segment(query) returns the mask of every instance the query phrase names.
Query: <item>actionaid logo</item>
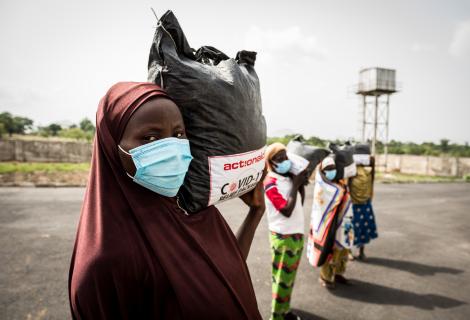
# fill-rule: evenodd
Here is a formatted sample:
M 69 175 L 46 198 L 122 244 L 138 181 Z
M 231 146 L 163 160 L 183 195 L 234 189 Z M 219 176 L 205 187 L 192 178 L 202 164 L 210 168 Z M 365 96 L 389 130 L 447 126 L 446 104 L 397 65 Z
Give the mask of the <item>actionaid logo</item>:
M 224 164 L 224 171 L 234 170 L 248 167 L 254 164 L 264 160 L 264 151 L 263 153 L 257 156 L 247 160 L 241 160 L 236 162 L 228 163 Z

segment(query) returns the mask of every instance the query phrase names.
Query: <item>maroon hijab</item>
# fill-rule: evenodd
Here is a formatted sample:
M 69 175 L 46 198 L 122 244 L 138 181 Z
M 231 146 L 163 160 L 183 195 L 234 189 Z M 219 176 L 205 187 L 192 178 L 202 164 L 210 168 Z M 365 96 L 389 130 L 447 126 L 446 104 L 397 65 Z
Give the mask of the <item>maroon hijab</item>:
M 81 213 L 69 274 L 69 296 L 73 319 L 261 319 L 248 270 L 233 233 L 217 209 L 212 206 L 197 214 L 187 215 L 179 208 L 174 198 L 163 197 L 133 182 L 126 174 L 120 162 L 117 146 L 127 123 L 135 110 L 149 99 L 169 97 L 157 86 L 150 83 L 118 83 L 111 88 L 100 102 L 97 113 L 97 129 L 94 144 L 90 177 Z

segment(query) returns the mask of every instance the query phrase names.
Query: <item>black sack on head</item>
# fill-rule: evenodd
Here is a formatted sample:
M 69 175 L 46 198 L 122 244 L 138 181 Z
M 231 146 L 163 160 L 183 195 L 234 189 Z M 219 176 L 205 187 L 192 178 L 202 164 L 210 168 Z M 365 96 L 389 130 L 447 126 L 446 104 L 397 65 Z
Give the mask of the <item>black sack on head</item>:
M 356 164 L 356 165 L 365 166 L 370 166 L 371 164 L 371 149 L 369 145 L 367 144 L 355 144 L 353 147 L 353 157 Z
M 369 145 L 370 144 L 357 144 L 355 145 L 354 146 L 354 154 L 366 154 L 370 155 L 371 153 L 371 149 Z
M 335 155 L 335 160 L 336 168 L 337 172 L 336 179 L 350 178 L 356 176 L 357 172 L 356 164 L 353 158 L 354 150 L 354 146 L 348 145 L 339 146 L 333 143 L 329 145 L 329 147 Z
M 307 173 L 309 178 L 313 172 L 318 164 L 326 157 L 330 154 L 330 151 L 322 148 L 312 146 L 305 144 L 300 136 L 295 136 L 287 145 L 287 151 L 300 156 L 308 160 L 309 164 L 307 168 Z
M 190 46 L 175 16 L 171 11 L 167 11 L 158 22 L 150 53 L 148 67 L 149 71 L 148 80 L 161 86 L 172 98 L 181 110 L 191 148 L 191 152 L 194 158 L 178 195 L 182 206 L 189 212 L 196 212 L 210 205 L 239 196 L 251 190 L 261 178 L 264 165 L 264 150 L 266 142 L 266 124 L 263 116 L 259 81 L 254 66 L 256 52 L 240 51 L 234 60 L 212 46 L 204 46 L 195 52 Z

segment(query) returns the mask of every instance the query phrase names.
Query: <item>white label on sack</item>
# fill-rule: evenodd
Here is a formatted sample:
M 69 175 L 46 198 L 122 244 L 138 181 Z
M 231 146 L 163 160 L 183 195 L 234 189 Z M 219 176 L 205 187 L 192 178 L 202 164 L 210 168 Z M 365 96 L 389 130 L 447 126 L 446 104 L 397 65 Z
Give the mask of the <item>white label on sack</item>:
M 297 175 L 308 167 L 309 163 L 309 161 L 302 157 L 298 155 L 288 152 L 287 151 L 287 156 L 290 161 L 291 159 L 291 169 L 289 170 L 292 174 Z
M 368 154 L 354 154 L 353 157 L 354 160 L 357 165 L 369 166 L 370 164 L 370 155 Z
M 349 178 L 353 177 L 357 175 L 357 169 L 356 164 L 354 161 L 353 163 L 345 167 L 344 168 L 344 173 L 343 178 Z
M 218 203 L 237 197 L 253 189 L 261 179 L 265 165 L 265 147 L 260 148 L 262 149 L 240 154 L 208 157 L 209 166 L 210 186 L 209 206 Z

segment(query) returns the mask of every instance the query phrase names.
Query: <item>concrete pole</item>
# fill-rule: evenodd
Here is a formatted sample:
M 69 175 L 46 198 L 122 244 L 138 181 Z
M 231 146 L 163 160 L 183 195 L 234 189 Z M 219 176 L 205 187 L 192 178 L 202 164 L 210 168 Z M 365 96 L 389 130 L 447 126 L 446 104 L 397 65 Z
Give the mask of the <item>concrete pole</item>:
M 363 95 L 363 112 L 362 129 L 362 143 L 365 143 L 366 141 L 366 135 L 365 137 L 366 131 L 366 117 L 367 113 L 366 112 L 367 106 L 367 102 L 366 95 Z
M 375 97 L 374 122 L 374 130 L 372 144 L 372 155 L 376 156 L 376 146 L 377 138 L 378 120 L 378 100 L 379 96 L 377 94 Z
M 387 172 L 388 157 L 388 153 L 389 133 L 389 110 L 390 94 L 387 94 L 386 108 L 386 112 L 385 127 L 386 125 L 385 132 L 385 143 L 384 147 L 385 161 L 385 172 Z

